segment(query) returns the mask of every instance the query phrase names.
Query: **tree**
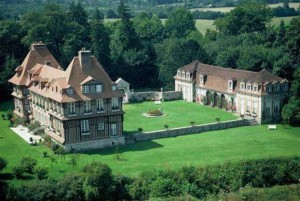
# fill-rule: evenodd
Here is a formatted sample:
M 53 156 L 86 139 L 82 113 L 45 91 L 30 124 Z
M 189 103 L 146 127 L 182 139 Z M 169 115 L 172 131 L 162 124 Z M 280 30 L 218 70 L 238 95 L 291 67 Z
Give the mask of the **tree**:
M 57 186 L 57 193 L 61 200 L 70 201 L 78 201 L 85 200 L 85 196 L 83 186 L 84 179 L 83 176 L 75 173 L 71 173 L 73 174 L 68 174 L 58 181 Z
M 224 18 L 220 18 L 215 21 L 216 28 L 221 32 L 228 35 L 236 35 L 241 33 L 245 33 L 258 32 L 265 30 L 267 24 L 271 19 L 271 12 L 269 8 L 268 8 L 266 4 L 246 1 L 229 12 Z
M 35 159 L 31 157 L 23 157 L 23 159 L 22 157 L 20 161 L 21 167 L 22 165 L 25 169 L 27 173 L 33 173 L 34 168 L 37 164 L 37 163 L 36 159 Z
M 174 84 L 173 78 L 178 68 L 191 62 L 197 60 L 199 60 L 205 64 L 208 60 L 207 54 L 199 43 L 193 40 L 187 40 L 183 39 L 171 38 L 172 39 L 167 39 L 162 43 L 155 46 L 158 57 L 157 62 L 159 66 L 159 78 L 162 86 L 168 89 L 172 89 L 174 87 L 173 82 Z
M 110 46 L 109 48 L 110 40 L 110 35 L 109 31 L 105 25 L 104 25 L 102 16 L 101 15 L 99 10 L 97 9 L 94 14 L 94 18 L 91 22 L 91 35 L 90 33 L 91 38 L 91 42 L 92 50 L 94 54 L 98 60 L 103 66 L 108 73 L 110 73 L 111 60 L 110 57 Z
M 165 31 L 167 36 L 170 37 L 181 38 L 185 37 L 192 31 L 196 30 L 195 25 L 195 21 L 194 21 L 192 13 L 190 11 L 183 7 L 178 7 L 180 8 L 176 8 L 168 17 L 165 26 Z
M 138 14 L 133 20 L 133 24 L 136 31 L 142 41 L 148 41 L 146 42 L 156 43 L 161 42 L 164 38 L 164 28 L 160 19 L 156 16 L 150 15 L 143 12 L 143 13 Z
M 48 176 L 48 172 L 49 174 L 48 168 L 43 166 L 38 165 L 34 167 L 34 172 L 39 180 L 42 180 L 47 178 Z
M 291 60 L 293 64 L 297 66 L 298 65 L 300 64 L 300 17 L 298 17 L 292 19 L 289 26 L 288 27 L 286 33 L 286 42 L 287 40 L 286 46 L 288 51 L 291 56 Z
M 88 23 L 88 18 L 87 14 L 81 4 L 78 0 L 76 4 L 73 0 L 69 8 L 68 16 L 69 20 L 77 23 L 82 26 L 87 27 Z
M 291 97 L 287 104 L 282 108 L 281 116 L 286 122 L 292 125 L 299 125 L 300 123 L 300 68 L 299 68 L 295 71 L 294 75 L 294 79 L 291 86 L 290 92 Z
M 84 182 L 84 187 L 87 201 L 88 200 L 109 200 L 111 191 L 112 191 L 113 183 L 112 171 L 108 165 L 97 162 L 93 162 L 82 169 L 82 171 L 84 174 L 85 181 Z

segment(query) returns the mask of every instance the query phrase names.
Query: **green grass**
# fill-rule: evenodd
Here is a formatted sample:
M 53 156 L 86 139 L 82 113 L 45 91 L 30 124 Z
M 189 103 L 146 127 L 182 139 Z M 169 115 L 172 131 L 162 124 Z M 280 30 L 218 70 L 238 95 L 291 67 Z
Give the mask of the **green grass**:
M 260 125 L 262 126 L 245 127 L 209 132 L 172 138 L 168 138 L 142 142 L 136 144 L 123 146 L 119 148 L 120 160 L 116 160 L 116 148 L 110 148 L 101 150 L 78 154 L 78 166 L 74 171 L 78 171 L 85 165 L 95 161 L 100 161 L 109 165 L 112 169 L 114 174 L 123 174 L 133 176 L 143 171 L 149 170 L 170 168 L 171 169 L 178 168 L 184 165 L 200 165 L 219 164 L 228 161 L 235 161 L 271 157 L 300 155 L 300 128 L 295 128 L 291 127 L 285 128 L 278 124 L 278 130 L 267 130 L 267 125 Z M 31 146 L 26 143 L 18 136 L 8 128 L 9 121 L 0 120 L 0 156 L 4 158 L 8 161 L 8 165 L 4 172 L 8 173 L 19 161 L 24 156 L 31 156 L 37 159 L 38 164 L 50 167 L 50 178 L 59 178 L 65 173 L 73 171 L 68 163 L 71 156 L 68 155 L 61 161 L 57 155 L 57 162 L 52 169 L 50 159 L 42 157 L 43 151 L 47 151 L 50 155 L 53 155 L 51 150 L 42 145 L 36 146 Z M 25 181 L 15 180 L 9 182 L 15 185 L 26 182 L 34 182 L 34 180 Z M 181 108 L 183 103 L 178 102 Z M 136 122 L 136 127 L 139 127 L 138 122 Z M 189 103 L 186 108 L 190 108 Z
M 215 8 L 194 8 L 189 10 L 192 12 L 197 10 L 201 11 L 205 11 L 222 12 L 229 12 L 235 8 L 236 7 L 217 7 Z M 289 3 L 289 7 L 297 9 L 299 8 L 300 3 Z M 280 7 L 278 6 L 283 6 L 283 3 L 279 3 L 275 4 L 268 4 L 268 7 L 273 8 Z
M 140 126 L 145 131 L 149 131 L 160 130 L 164 129 L 165 124 L 169 125 L 169 128 L 174 128 L 179 127 L 190 126 L 190 122 L 192 121 L 196 124 L 202 124 L 215 122 L 215 118 L 219 117 L 222 121 L 238 119 L 236 118 L 238 117 L 229 112 L 215 108 L 199 105 L 201 104 L 187 102 L 183 101 L 169 101 L 161 103 L 163 104 L 159 105 L 155 105 L 154 102 L 148 102 L 124 105 L 125 116 L 124 126 L 124 130 L 128 132 L 132 132 L 136 131 Z M 158 109 L 161 108 L 163 113 L 167 115 L 162 117 L 148 118 L 141 114 L 146 113 L 151 110 L 156 110 Z

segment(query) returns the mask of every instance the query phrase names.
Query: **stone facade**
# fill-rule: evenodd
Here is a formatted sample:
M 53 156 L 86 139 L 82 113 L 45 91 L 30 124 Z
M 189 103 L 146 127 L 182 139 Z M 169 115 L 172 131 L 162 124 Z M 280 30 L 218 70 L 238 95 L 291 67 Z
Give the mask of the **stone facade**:
M 178 100 L 182 99 L 182 93 L 179 91 L 165 91 L 161 92 L 155 91 L 150 91 L 148 92 L 132 92 L 130 95 L 129 101 L 134 101 L 141 102 L 147 100 L 163 100 L 167 101 L 172 100 Z
M 277 76 L 265 70 L 259 72 L 255 72 L 233 69 L 225 68 L 203 64 L 197 61 L 195 61 L 177 70 L 177 73 L 174 78 L 175 80 L 175 89 L 182 92 L 184 100 L 197 102 L 201 104 L 209 105 L 234 111 L 242 115 L 246 115 L 255 119 L 260 123 L 266 123 L 280 120 L 280 114 L 284 101 L 288 94 L 288 81 Z

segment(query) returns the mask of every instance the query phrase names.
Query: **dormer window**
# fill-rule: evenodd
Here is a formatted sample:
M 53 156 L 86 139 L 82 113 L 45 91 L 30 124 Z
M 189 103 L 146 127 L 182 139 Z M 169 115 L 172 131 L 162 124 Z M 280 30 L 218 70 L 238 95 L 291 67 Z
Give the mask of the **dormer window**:
M 251 84 L 247 84 L 247 90 L 250 91 L 251 89 Z
M 69 87 L 71 88 L 67 88 L 67 94 L 69 95 L 73 95 L 74 93 L 74 92 L 73 88 Z
M 277 84 L 275 87 L 275 91 L 279 91 L 279 86 Z
M 181 75 L 183 79 L 184 77 L 185 79 L 185 73 L 183 71 Z
M 117 86 L 113 85 L 112 87 L 112 91 L 116 91 L 117 90 Z
M 228 90 L 233 90 L 233 82 L 234 81 L 230 80 L 228 82 Z
M 181 72 L 179 71 L 177 71 L 177 77 L 180 77 L 181 76 Z
M 271 92 L 271 87 L 269 86 L 267 86 L 266 89 L 267 92 Z
M 89 93 L 90 91 L 90 89 L 88 85 L 84 85 L 83 88 L 83 93 Z
M 186 73 L 186 79 L 190 79 L 190 73 Z
M 100 84 L 96 84 L 96 93 L 98 93 L 102 92 L 102 85 Z
M 240 87 L 242 91 L 243 90 L 245 89 L 245 84 L 243 83 L 242 82 L 240 86 L 242 87 Z
M 201 80 L 199 80 L 201 85 L 202 83 L 203 85 L 204 81 L 203 75 L 200 75 L 199 79 Z
M 256 86 L 254 86 L 253 89 L 253 91 L 256 91 L 254 92 L 258 91 L 258 87 Z

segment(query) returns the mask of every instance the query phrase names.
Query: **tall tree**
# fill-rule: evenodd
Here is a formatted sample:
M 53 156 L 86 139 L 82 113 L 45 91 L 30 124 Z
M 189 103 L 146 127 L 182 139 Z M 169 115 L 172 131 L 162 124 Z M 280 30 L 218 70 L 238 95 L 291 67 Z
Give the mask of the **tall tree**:
M 178 7 L 180 8 L 177 8 L 171 13 L 167 19 L 165 26 L 165 31 L 167 36 L 171 37 L 180 38 L 185 37 L 192 31 L 196 30 L 195 25 L 195 21 L 194 21 L 192 13 L 190 11 L 183 7 Z
M 267 24 L 271 19 L 271 12 L 269 8 L 268 8 L 266 4 L 249 1 L 246 1 L 229 12 L 224 18 L 220 18 L 215 21 L 216 28 L 221 32 L 225 34 L 234 35 L 241 34 L 239 33 L 244 33 L 257 32 L 265 30 Z
M 109 47 L 110 41 L 110 35 L 109 31 L 103 22 L 103 16 L 97 8 L 91 22 L 91 35 L 90 33 L 91 39 L 91 44 L 93 53 L 109 74 L 110 74 L 110 68 L 109 68 L 111 64 L 110 53 L 110 45 Z
M 79 24 L 85 27 L 88 25 L 88 18 L 87 14 L 79 1 L 76 3 L 75 4 L 73 0 L 69 8 L 68 16 L 71 22 L 72 21 L 77 22 Z

